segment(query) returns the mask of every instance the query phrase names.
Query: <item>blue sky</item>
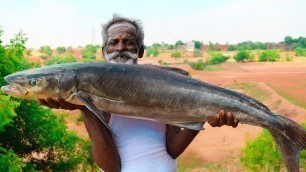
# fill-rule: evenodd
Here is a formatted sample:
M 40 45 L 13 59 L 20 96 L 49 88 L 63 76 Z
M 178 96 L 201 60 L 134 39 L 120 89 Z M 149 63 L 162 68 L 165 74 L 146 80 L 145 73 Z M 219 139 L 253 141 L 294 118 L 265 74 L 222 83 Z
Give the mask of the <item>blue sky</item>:
M 94 30 L 95 39 L 95 43 L 101 44 L 101 36 L 100 32 L 102 24 L 112 17 L 112 13 L 117 13 L 123 16 L 135 18 L 141 20 L 144 26 L 145 36 L 145 44 L 149 45 L 156 42 L 174 43 L 178 40 L 188 41 L 193 40 L 197 40 L 205 42 L 234 43 L 250 40 L 255 41 L 269 41 L 277 42 L 282 41 L 285 36 L 289 35 L 293 37 L 306 36 L 306 0 L 300 0 L 202 0 L 176 1 L 170 0 L 166 1 L 158 0 L 153 1 L 129 0 L 94 0 L 90 1 L 78 0 L 0 0 L 0 25 L 3 27 L 4 33 L 3 39 L 6 41 L 21 29 L 26 33 L 29 38 L 26 46 L 35 48 L 45 45 L 49 45 L 54 48 L 58 46 L 83 46 L 92 42 L 92 30 Z

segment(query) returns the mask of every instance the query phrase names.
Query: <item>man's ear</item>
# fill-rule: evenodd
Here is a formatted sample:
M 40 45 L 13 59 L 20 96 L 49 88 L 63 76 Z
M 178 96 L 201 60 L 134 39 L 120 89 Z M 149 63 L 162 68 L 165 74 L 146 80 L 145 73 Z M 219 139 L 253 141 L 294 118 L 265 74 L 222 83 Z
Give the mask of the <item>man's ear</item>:
M 138 53 L 139 58 L 142 58 L 144 54 L 144 46 L 142 45 L 139 50 L 139 55 Z
M 102 55 L 104 51 L 104 46 L 102 46 Z

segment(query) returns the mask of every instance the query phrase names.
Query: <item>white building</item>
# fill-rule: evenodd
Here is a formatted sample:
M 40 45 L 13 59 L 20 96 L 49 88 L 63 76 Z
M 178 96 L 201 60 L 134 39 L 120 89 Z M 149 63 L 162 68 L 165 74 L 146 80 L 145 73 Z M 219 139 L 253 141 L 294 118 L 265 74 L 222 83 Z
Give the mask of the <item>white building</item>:
M 194 51 L 195 47 L 195 45 L 194 41 L 190 41 L 186 43 L 186 47 L 187 51 Z

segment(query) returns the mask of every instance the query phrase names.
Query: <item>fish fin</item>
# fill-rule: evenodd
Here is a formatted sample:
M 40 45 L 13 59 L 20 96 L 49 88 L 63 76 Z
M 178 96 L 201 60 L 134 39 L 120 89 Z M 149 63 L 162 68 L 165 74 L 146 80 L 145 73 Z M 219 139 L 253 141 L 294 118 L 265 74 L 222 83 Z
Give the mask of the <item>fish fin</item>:
M 204 124 L 204 122 L 200 123 L 202 122 L 189 122 L 187 123 L 170 123 L 170 125 L 173 125 L 178 127 L 190 129 L 195 130 L 204 130 L 203 126 Z
M 189 72 L 186 71 L 182 69 L 174 67 L 170 67 L 166 66 L 167 67 L 163 66 L 153 66 L 159 68 L 163 70 L 167 70 L 168 71 L 173 72 L 187 76 L 189 76 Z
M 299 159 L 300 151 L 306 149 L 306 130 L 301 126 L 292 120 L 282 116 L 276 115 L 277 120 L 279 123 L 276 130 L 276 128 L 268 130 L 271 132 L 271 133 L 280 149 L 282 155 L 288 172 L 298 172 L 299 170 Z
M 91 101 L 88 95 L 85 93 L 81 91 L 80 91 L 76 93 L 75 92 L 75 97 L 77 97 L 80 101 L 84 103 L 86 107 L 96 115 L 104 125 L 105 126 L 107 130 L 110 135 L 114 135 L 114 134 L 111 129 L 108 125 L 103 114 L 103 112 L 98 109 L 97 108 Z

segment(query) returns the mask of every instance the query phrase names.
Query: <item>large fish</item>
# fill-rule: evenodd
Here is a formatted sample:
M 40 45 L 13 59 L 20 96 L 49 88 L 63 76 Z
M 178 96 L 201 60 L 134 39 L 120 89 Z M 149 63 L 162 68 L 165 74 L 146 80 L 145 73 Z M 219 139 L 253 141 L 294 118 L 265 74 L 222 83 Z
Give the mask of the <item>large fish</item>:
M 107 126 L 100 110 L 135 118 L 140 118 L 162 122 L 181 127 L 197 130 L 202 130 L 202 122 L 213 120 L 215 114 L 221 109 L 227 110 L 232 112 L 234 116 L 239 122 L 262 127 L 270 131 L 280 149 L 288 171 L 293 172 L 299 171 L 299 151 L 306 149 L 306 130 L 293 121 L 285 117 L 274 114 L 263 104 L 256 100 L 243 94 L 202 82 L 180 74 L 151 65 L 132 65 L 97 63 L 69 63 L 71 64 L 58 65 L 28 70 L 13 74 L 5 77 L 5 79 L 10 85 L 0 88 L 5 92 L 15 97 L 27 99 L 44 99 L 48 97 L 61 97 L 71 103 L 85 105 L 100 118 L 103 123 Z

